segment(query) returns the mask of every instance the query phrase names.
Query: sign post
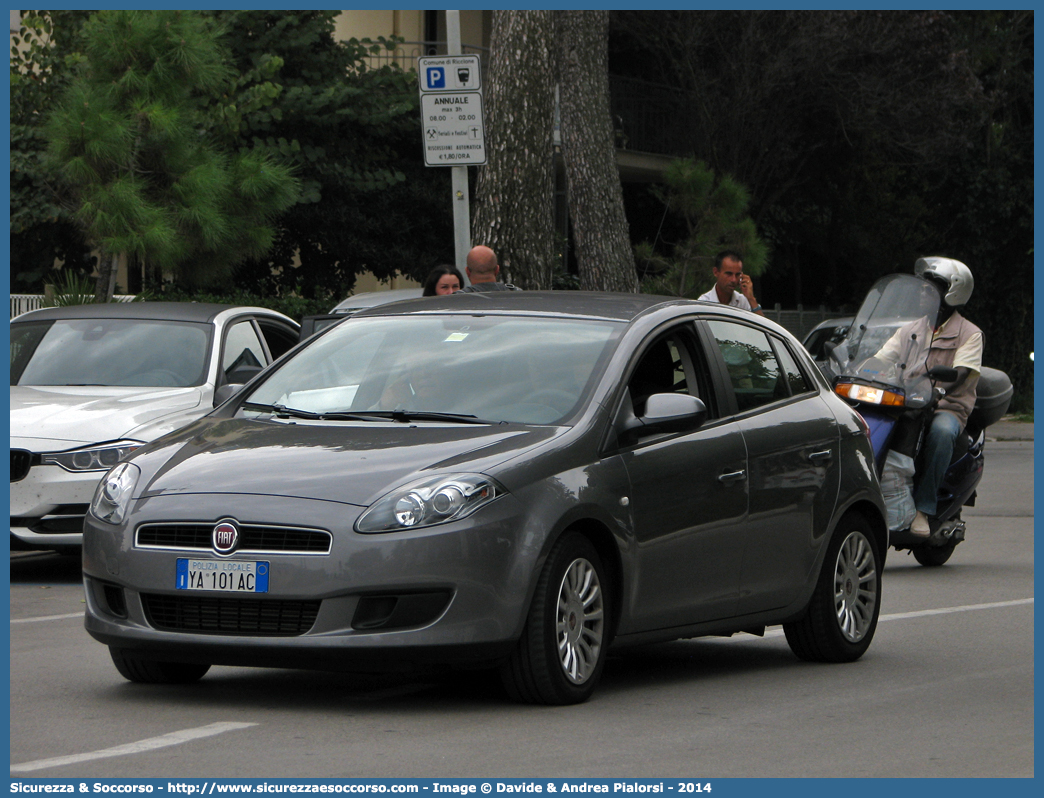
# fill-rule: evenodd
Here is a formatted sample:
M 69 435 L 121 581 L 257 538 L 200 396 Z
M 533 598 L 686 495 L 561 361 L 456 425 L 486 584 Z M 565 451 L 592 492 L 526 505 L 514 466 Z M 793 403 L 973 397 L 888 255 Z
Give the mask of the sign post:
M 446 12 L 450 55 L 418 58 L 418 70 L 425 166 L 451 166 L 456 264 L 467 285 L 466 256 L 470 248 L 470 216 L 467 166 L 486 164 L 482 103 L 481 69 L 478 55 L 460 55 L 458 12 Z

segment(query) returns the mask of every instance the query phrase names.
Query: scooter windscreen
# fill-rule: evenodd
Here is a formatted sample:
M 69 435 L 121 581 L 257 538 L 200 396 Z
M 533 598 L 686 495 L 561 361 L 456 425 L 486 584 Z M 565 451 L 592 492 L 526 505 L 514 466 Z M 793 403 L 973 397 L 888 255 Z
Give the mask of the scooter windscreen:
M 922 406 L 931 400 L 932 387 L 927 375 L 926 362 L 934 324 L 937 318 L 941 299 L 939 292 L 931 283 L 912 275 L 894 274 L 880 279 L 869 292 L 858 312 L 847 337 L 830 352 L 831 366 L 839 382 L 851 382 L 883 389 L 904 397 L 903 404 L 908 407 Z

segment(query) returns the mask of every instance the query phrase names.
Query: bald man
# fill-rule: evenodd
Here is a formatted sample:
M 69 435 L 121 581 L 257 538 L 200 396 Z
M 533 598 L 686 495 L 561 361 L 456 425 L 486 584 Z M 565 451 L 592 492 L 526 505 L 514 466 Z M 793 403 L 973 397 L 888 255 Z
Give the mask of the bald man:
M 501 270 L 496 256 L 491 248 L 481 245 L 477 245 L 470 250 L 466 258 L 466 273 L 471 284 L 457 293 L 472 292 L 485 292 L 509 290 L 519 290 L 514 285 L 496 282 Z

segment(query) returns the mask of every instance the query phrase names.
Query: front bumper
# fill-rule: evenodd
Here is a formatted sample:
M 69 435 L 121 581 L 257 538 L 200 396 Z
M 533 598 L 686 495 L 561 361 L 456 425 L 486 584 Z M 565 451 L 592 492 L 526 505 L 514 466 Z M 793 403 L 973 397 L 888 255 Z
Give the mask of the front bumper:
M 83 522 L 97 485 L 104 475 L 105 471 L 69 472 L 56 465 L 36 465 L 31 468 L 23 479 L 10 483 L 10 528 L 12 539 L 12 547 L 38 549 L 45 549 L 57 546 L 81 546 Z
M 362 535 L 353 531 L 360 508 L 331 502 L 227 494 L 218 496 L 155 497 L 135 502 L 126 527 L 114 527 L 87 516 L 84 543 L 84 575 L 87 604 L 85 628 L 100 642 L 162 660 L 314 669 L 409 668 L 421 663 L 494 660 L 507 654 L 521 632 L 543 540 L 527 531 L 519 503 L 508 494 L 461 521 L 416 531 Z M 136 547 L 132 532 L 144 523 L 212 523 L 232 517 L 242 524 L 282 525 L 327 530 L 333 535 L 329 554 L 281 552 L 240 552 L 224 558 L 211 551 Z M 176 560 L 185 557 L 223 562 L 266 561 L 270 563 L 269 593 L 253 594 L 175 589 Z

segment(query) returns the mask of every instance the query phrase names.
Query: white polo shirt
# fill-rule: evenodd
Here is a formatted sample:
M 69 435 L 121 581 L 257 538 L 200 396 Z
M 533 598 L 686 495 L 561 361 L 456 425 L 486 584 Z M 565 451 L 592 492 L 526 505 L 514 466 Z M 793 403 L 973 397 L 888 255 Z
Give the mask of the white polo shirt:
M 737 291 L 733 291 L 733 295 L 731 300 L 728 304 L 731 306 L 740 308 L 749 311 L 753 310 L 744 296 Z M 697 298 L 702 301 L 719 302 L 715 286 L 707 292 Z

